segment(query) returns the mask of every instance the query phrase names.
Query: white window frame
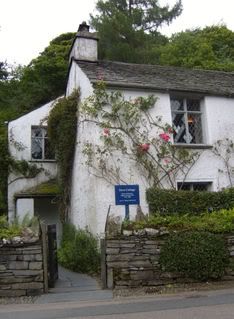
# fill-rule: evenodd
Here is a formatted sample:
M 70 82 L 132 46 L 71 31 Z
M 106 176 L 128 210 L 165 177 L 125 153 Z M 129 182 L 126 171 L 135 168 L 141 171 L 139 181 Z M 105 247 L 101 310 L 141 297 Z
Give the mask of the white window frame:
M 45 142 L 46 138 L 48 141 L 48 137 L 46 137 L 47 129 L 47 127 L 45 126 L 38 126 L 34 125 L 36 126 L 31 126 L 31 161 L 55 161 L 55 158 L 46 158 L 45 155 Z M 32 150 L 33 140 L 34 139 L 39 139 L 43 142 L 41 143 L 42 151 L 42 157 L 40 158 L 33 158 Z M 33 130 L 36 129 L 41 129 L 42 133 L 42 136 L 40 137 L 33 137 Z
M 171 108 L 172 122 L 172 127 L 174 126 L 173 117 L 174 114 L 183 114 L 185 119 L 185 130 L 186 134 L 185 138 L 185 142 L 176 142 L 174 139 L 174 143 L 180 145 L 204 145 L 204 136 L 203 117 L 204 117 L 202 109 L 203 107 L 202 98 L 200 97 L 191 95 L 185 96 L 175 94 L 171 94 L 170 97 L 170 103 L 174 98 L 174 100 L 179 99 L 183 101 L 183 110 L 178 110 L 176 111 L 172 110 L 172 106 Z M 188 122 L 189 124 L 188 118 L 189 120 L 189 114 L 195 114 L 200 116 L 201 130 L 201 142 L 199 143 L 193 143 L 189 141 L 189 127 Z M 187 100 L 190 100 L 188 99 L 193 99 L 199 101 L 200 109 L 199 111 L 192 111 L 188 110 L 187 104 Z

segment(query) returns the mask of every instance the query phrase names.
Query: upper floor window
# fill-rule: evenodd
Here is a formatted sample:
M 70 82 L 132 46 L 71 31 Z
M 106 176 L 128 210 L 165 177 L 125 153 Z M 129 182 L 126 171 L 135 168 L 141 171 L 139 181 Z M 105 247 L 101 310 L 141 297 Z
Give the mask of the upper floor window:
M 32 127 L 31 130 L 31 156 L 32 160 L 52 160 L 55 158 L 54 153 L 51 149 L 47 133 L 47 128 L 45 127 Z
M 181 97 L 171 96 L 171 105 L 172 119 L 174 131 L 173 138 L 174 136 L 174 143 L 199 144 L 203 144 L 202 120 L 201 104 L 201 100 L 197 98 L 185 98 Z

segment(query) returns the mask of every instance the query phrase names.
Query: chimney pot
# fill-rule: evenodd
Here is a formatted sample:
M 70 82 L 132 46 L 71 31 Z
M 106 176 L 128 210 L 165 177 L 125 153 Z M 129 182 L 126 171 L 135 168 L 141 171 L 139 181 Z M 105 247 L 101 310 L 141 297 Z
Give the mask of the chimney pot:
M 87 24 L 85 21 L 83 22 L 79 25 L 78 32 L 86 31 L 89 32 L 89 30 L 90 26 L 88 25 Z

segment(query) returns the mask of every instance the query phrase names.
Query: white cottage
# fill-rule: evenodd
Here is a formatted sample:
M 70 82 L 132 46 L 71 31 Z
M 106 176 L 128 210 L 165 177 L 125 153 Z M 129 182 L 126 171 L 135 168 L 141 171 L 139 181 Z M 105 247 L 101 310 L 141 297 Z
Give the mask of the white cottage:
M 83 23 L 79 28 L 70 52 L 70 64 L 67 83 L 66 96 L 70 95 L 74 89 L 80 88 L 81 102 L 91 95 L 93 91 L 93 85 L 99 81 L 100 77 L 105 81 L 107 90 L 121 90 L 126 99 L 134 99 L 140 96 L 154 95 L 158 98 L 155 107 L 152 111 L 152 116 L 161 116 L 164 123 L 168 123 L 175 128 L 173 143 L 178 147 L 183 147 L 200 150 L 201 154 L 199 159 L 189 172 L 183 185 L 183 189 L 195 189 L 215 191 L 232 186 L 234 179 L 234 157 L 229 158 L 228 169 L 223 158 L 214 155 L 212 147 L 217 140 L 234 139 L 234 73 L 188 69 L 154 65 L 144 65 L 98 60 L 98 39 L 95 33 L 90 33 L 87 25 Z M 34 178 L 26 179 L 10 174 L 9 178 L 8 201 L 10 218 L 27 213 L 39 216 L 47 222 L 56 222 L 60 228 L 55 193 L 41 191 L 43 184 L 57 176 L 56 163 L 49 151 L 46 129 L 46 118 L 53 106 L 51 102 L 9 123 L 9 146 L 11 154 L 17 159 L 25 159 L 46 169 Z M 100 130 L 96 126 L 83 124 L 78 126 L 77 141 L 73 168 L 70 215 L 70 221 L 76 225 L 83 228 L 88 227 L 94 233 L 100 234 L 104 232 L 106 217 L 111 204 L 111 211 L 124 215 L 123 208 L 115 207 L 114 189 L 113 185 L 91 174 L 86 165 L 84 156 L 82 152 L 84 143 L 99 143 Z M 122 168 L 126 181 L 130 184 L 139 184 L 141 204 L 144 211 L 146 208 L 145 191 L 148 186 L 147 181 L 130 162 L 125 162 Z M 178 176 L 177 187 L 181 186 L 181 177 Z

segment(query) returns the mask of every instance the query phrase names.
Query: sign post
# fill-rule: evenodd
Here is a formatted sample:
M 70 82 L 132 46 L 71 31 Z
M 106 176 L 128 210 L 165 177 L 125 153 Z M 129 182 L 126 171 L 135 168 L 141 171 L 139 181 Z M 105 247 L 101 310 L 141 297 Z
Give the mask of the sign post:
M 124 205 L 125 207 L 125 220 L 129 220 L 129 205 L 138 205 L 140 204 L 139 195 L 139 185 L 115 185 L 115 201 L 116 205 Z

